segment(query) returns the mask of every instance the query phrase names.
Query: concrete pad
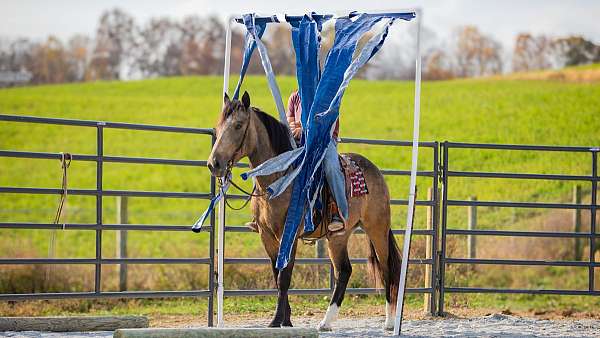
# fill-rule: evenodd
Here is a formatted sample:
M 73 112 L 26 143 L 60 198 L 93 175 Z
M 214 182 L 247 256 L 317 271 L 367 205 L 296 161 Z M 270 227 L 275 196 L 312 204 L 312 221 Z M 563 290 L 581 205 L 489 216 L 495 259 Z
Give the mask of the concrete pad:
M 109 331 L 112 331 L 123 328 L 146 328 L 150 325 L 147 317 L 143 316 L 80 316 L 76 317 L 0 317 L 0 331 L 40 331 L 63 332 Z
M 289 328 L 284 328 L 161 328 L 139 329 L 120 329 L 115 332 L 114 338 L 135 338 L 139 337 L 162 338 L 173 338 L 177 337 L 188 338 L 206 338 L 221 337 L 232 338 L 253 337 L 260 338 L 283 337 L 318 337 L 319 334 L 316 328 Z

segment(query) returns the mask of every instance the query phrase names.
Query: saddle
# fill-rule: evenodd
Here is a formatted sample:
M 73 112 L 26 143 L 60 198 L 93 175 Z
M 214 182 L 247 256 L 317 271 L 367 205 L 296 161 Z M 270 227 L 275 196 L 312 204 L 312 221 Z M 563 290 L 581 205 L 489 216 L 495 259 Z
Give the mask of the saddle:
M 331 222 L 333 214 L 337 213 L 337 206 L 328 185 L 325 184 L 321 192 L 321 199 L 325 207 L 320 210 L 315 209 L 313 216 L 313 223 L 317 225 L 314 231 L 309 233 L 304 233 L 299 237 L 307 244 L 313 245 L 319 239 L 328 235 L 327 225 Z M 358 164 L 347 154 L 343 154 L 338 156 L 345 179 L 346 195 L 348 202 L 352 198 L 362 196 L 368 194 L 368 187 L 362 170 Z

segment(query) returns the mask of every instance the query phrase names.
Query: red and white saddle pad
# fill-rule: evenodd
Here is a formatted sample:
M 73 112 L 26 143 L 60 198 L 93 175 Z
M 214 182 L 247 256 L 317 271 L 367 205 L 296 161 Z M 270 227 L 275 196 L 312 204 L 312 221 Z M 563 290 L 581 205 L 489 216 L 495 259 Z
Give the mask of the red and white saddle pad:
M 368 194 L 368 187 L 362 169 L 357 165 L 355 161 L 351 159 L 349 155 L 343 154 L 345 155 L 340 155 L 340 160 L 342 168 L 343 169 L 346 182 L 346 192 L 348 197 L 355 197 L 362 196 Z

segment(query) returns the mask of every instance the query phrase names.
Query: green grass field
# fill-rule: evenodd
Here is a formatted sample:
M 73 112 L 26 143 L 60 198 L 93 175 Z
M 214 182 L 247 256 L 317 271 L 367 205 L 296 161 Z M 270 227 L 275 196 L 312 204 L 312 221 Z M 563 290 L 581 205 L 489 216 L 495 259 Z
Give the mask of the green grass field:
M 470 79 L 424 83 L 422 94 L 421 140 L 429 141 L 600 146 L 600 85 L 542 81 L 523 81 L 496 79 Z M 0 114 L 10 114 L 212 128 L 220 111 L 222 79 L 217 77 L 186 77 L 127 82 L 105 82 L 8 89 L 0 90 Z M 355 80 L 349 88 L 342 103 L 341 136 L 348 137 L 409 140 L 412 134 L 413 83 L 405 82 Z M 579 154 L 455 150 L 450 155 L 450 169 L 532 173 L 590 175 L 591 155 Z M 206 168 L 106 163 L 104 189 L 207 192 L 210 185 Z M 112 155 L 188 159 L 206 159 L 210 149 L 210 138 L 206 136 L 118 130 L 105 130 L 105 155 Z M 95 154 L 95 129 L 0 122 L 0 150 L 12 150 Z M 489 179 L 451 179 L 449 199 L 463 199 L 475 195 L 481 200 L 554 202 L 570 200 L 572 183 Z M 130 257 L 205 257 L 207 253 L 207 234 L 171 233 L 146 231 L 129 233 Z M 179 199 L 134 198 L 129 202 L 130 223 L 191 225 L 205 208 L 207 202 Z M 207 269 L 187 265 L 176 269 L 171 266 L 132 266 L 132 289 L 179 289 L 206 287 Z M 59 161 L 0 158 L 0 186 L 23 187 L 60 187 L 61 172 Z M 516 270 L 474 274 L 467 280 L 458 274 L 452 281 L 462 285 L 487 282 L 499 286 L 559 288 L 564 285 L 562 278 L 576 269 L 544 269 L 520 267 Z M 0 292 L 23 292 L 30 289 L 56 291 L 67 284 L 72 289 L 90 290 L 93 278 L 92 267 L 71 266 L 51 273 L 58 286 L 30 285 L 25 281 L 41 272 L 4 266 L 14 276 L 0 281 Z M 59 196 L 1 194 L 0 199 L 0 222 L 52 222 Z M 0 257 L 47 257 L 51 230 L 0 230 Z M 508 229 L 530 227 L 528 220 L 545 215 L 542 211 L 481 208 L 478 222 L 481 228 Z M 94 231 L 57 231 L 56 257 L 91 258 L 94 254 Z M 341 150 L 364 153 L 381 168 L 409 169 L 410 149 L 375 146 L 341 145 Z M 226 275 L 226 287 L 231 288 L 271 287 L 268 267 L 245 267 L 241 269 L 229 266 Z M 256 234 L 228 234 L 226 255 L 232 257 L 258 257 L 264 255 Z M 65 221 L 95 223 L 95 198 L 69 196 Z M 95 189 L 95 164 L 91 162 L 73 162 L 69 170 L 69 187 Z M 249 76 L 245 82 L 254 105 L 274 114 L 275 109 L 264 78 Z M 325 286 L 326 274 L 316 267 L 304 266 L 296 276 L 295 286 Z M 387 177 L 393 198 L 406 198 L 409 186 L 407 177 Z M 465 228 L 466 209 L 453 207 L 450 211 L 449 227 Z M 103 242 L 104 257 L 114 257 L 114 232 L 106 230 Z M 584 288 L 587 281 L 587 272 L 579 268 L 568 284 L 569 288 Z M 104 202 L 105 223 L 115 222 L 115 198 L 105 197 Z M 103 278 L 104 290 L 116 289 L 116 269 L 107 266 Z M 421 170 L 432 170 L 432 152 L 424 149 L 419 156 Z M 404 224 L 405 207 L 393 207 L 393 225 L 399 228 Z M 250 218 L 247 212 L 230 213 L 227 224 L 240 224 Z M 365 283 L 366 270 L 356 267 L 351 284 L 358 287 Z M 295 85 L 295 79 L 283 77 L 278 80 L 283 94 L 291 92 Z M 421 267 L 412 269 L 411 285 L 422 284 Z M 421 200 L 432 181 L 421 177 L 418 182 Z M 464 254 L 463 242 L 457 242 L 448 249 L 458 257 Z M 425 223 L 425 209 L 419 207 L 416 222 L 421 229 Z M 352 245 L 352 256 L 364 255 L 359 241 Z M 416 238 L 415 254 L 423 255 L 423 238 Z M 313 247 L 303 247 L 301 255 L 312 256 Z M 539 272 L 559 278 L 538 279 Z M 589 195 L 590 185 L 583 185 L 584 193 Z M 510 251 L 510 244 L 498 247 Z M 494 255 L 500 258 L 505 254 L 501 251 Z

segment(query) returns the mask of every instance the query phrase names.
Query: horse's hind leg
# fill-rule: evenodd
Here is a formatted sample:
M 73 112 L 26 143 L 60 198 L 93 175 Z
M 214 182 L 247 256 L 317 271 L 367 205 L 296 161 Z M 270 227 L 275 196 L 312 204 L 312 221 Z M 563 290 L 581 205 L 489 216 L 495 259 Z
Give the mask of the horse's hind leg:
M 397 245 L 389 225 L 389 218 L 383 218 L 378 215 L 373 216 L 369 215 L 363 223 L 363 228 L 367 234 L 370 244 L 370 253 L 369 262 L 372 267 L 379 276 L 385 287 L 386 305 L 386 313 L 385 330 L 393 330 L 395 309 L 399 280 L 399 276 L 401 261 Z
M 324 331 L 331 330 L 332 324 L 336 319 L 340 308 L 343 301 L 348 282 L 352 272 L 350 261 L 347 250 L 347 244 L 351 231 L 347 231 L 347 234 L 342 236 L 338 236 L 328 239 L 328 249 L 329 255 L 334 267 L 335 287 L 330 303 L 324 318 L 319 324 L 318 329 Z

